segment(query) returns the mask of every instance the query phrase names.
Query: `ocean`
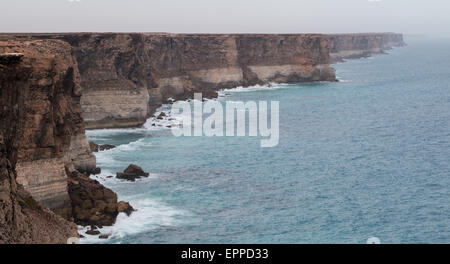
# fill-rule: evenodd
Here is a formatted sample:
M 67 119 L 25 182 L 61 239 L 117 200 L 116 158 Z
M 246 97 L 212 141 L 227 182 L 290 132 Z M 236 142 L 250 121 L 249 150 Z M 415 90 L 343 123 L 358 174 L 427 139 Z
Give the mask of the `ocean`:
M 87 131 L 89 140 L 101 144 L 115 144 L 118 148 L 96 154 L 102 174 L 92 177 L 118 193 L 120 200 L 128 201 L 138 210 L 128 217 L 121 213 L 114 227 L 105 227 L 101 231 L 112 236 L 106 241 L 89 236 L 82 243 L 365 243 L 369 237 L 377 237 L 384 243 L 450 243 L 450 41 L 425 39 L 405 39 L 409 46 L 389 51 L 390 55 L 375 55 L 367 59 L 352 60 L 334 65 L 340 82 L 289 84 L 240 88 L 222 92 L 219 101 L 280 101 L 279 145 L 273 148 L 260 148 L 260 137 L 174 137 L 166 125 L 176 122 L 168 116 L 154 128 L 152 118 L 143 128 L 98 130 Z M 138 164 L 151 176 L 132 183 L 107 177 L 123 170 L 130 164 Z M 170 106 L 165 106 L 160 110 L 167 112 Z

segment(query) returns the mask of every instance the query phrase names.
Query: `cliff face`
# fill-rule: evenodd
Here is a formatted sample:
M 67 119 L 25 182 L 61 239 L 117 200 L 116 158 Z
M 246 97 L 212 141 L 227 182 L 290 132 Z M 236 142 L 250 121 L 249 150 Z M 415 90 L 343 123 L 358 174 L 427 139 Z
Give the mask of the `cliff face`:
M 68 237 L 76 236 L 76 225 L 64 220 L 46 208 L 50 208 L 58 214 L 81 224 L 112 225 L 119 211 L 117 195 L 82 173 L 95 170 L 96 161 L 84 134 L 85 124 L 90 128 L 129 127 L 143 124 L 156 108 L 169 99 L 184 99 L 192 97 L 194 92 L 202 92 L 205 97 L 215 97 L 218 89 L 276 82 L 290 83 L 310 81 L 335 81 L 335 71 L 329 66 L 330 55 L 335 59 L 364 56 L 380 52 L 391 47 L 404 45 L 401 34 L 313 35 L 184 35 L 162 34 L 41 34 L 37 35 L 0 35 L 0 243 L 65 243 Z
M 350 59 L 366 57 L 370 56 L 371 54 L 384 53 L 384 51 L 395 47 L 404 46 L 403 35 L 394 33 L 373 33 L 369 34 L 341 34 L 329 35 L 329 39 L 330 59 L 332 63 L 340 62 L 346 59 Z
M 128 127 L 141 125 L 159 106 L 170 98 L 183 99 L 192 97 L 194 92 L 202 92 L 205 97 L 215 97 L 218 89 L 274 82 L 335 81 L 335 72 L 329 65 L 328 41 L 325 35 L 195 35 L 161 34 L 54 34 L 52 35 L 39 35 L 40 38 L 55 38 L 65 40 L 73 46 L 81 74 L 83 93 L 81 101 L 86 128 Z
M 72 54 L 70 45 L 62 41 L 37 41 L 13 42 L 2 42 L 0 46 L 0 54 L 15 52 L 24 54 L 24 61 L 17 66 L 29 71 L 28 75 L 17 76 L 15 80 L 5 74 L 2 83 L 2 89 L 14 89 L 18 83 L 25 85 L 23 96 L 23 104 L 20 108 L 22 116 L 20 120 L 20 134 L 17 140 L 17 182 L 22 185 L 38 201 L 51 209 L 70 210 L 70 201 L 67 190 L 67 176 L 65 172 L 66 165 L 72 170 L 77 169 L 95 169 L 95 157 L 91 152 L 85 136 L 80 104 L 81 91 L 80 80 L 77 63 Z
M 215 97 L 218 89 L 276 82 L 291 83 L 307 81 L 335 81 L 335 73 L 330 64 L 349 58 L 360 58 L 375 53 L 382 53 L 391 47 L 404 45 L 402 34 L 384 33 L 322 35 L 306 34 L 233 34 L 229 35 L 219 34 L 183 34 L 107 33 L 103 34 L 91 33 L 70 33 L 68 34 L 48 34 L 14 35 L 23 38 L 52 39 L 64 40 L 72 45 L 79 68 L 83 93 L 81 100 L 83 118 L 87 128 L 135 127 L 143 124 L 159 106 L 170 98 L 177 99 L 191 98 L 194 92 L 202 92 L 204 97 Z M 79 167 L 90 167 L 89 154 L 84 151 L 86 147 L 84 138 L 81 134 L 78 143 L 72 145 L 74 152 L 78 152 Z
M 69 237 L 77 236 L 75 224 L 65 221 L 41 205 L 59 209 L 61 214 L 67 213 L 70 203 L 67 191 L 67 178 L 64 170 L 65 166 L 73 166 L 68 153 L 72 134 L 80 135 L 84 133 L 79 104 L 80 90 L 76 63 L 71 55 L 69 45 L 61 41 L 0 41 L 0 96 L 1 100 L 0 125 L 0 243 L 65 243 Z
M 113 225 L 120 210 L 116 194 L 81 172 L 88 173 L 95 170 L 96 162 L 86 138 L 80 103 L 81 93 L 81 82 L 77 63 L 69 43 L 59 40 L 21 40 L 12 38 L 7 41 L 0 41 L 0 96 L 1 100 L 0 129 L 0 243 L 66 243 L 68 238 L 78 236 L 76 225 L 63 219 L 68 219 L 82 225 Z
M 403 34 L 395 33 L 383 33 L 385 34 L 380 34 L 382 35 L 383 43 L 383 48 L 386 49 L 390 49 L 394 47 L 401 47 L 406 46 L 406 44 L 403 37 Z

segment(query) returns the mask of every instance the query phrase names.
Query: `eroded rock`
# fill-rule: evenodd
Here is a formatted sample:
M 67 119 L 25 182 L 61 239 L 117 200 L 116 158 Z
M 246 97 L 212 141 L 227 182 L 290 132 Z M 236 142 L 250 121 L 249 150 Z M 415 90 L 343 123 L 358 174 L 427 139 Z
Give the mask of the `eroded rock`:
M 103 234 L 99 236 L 99 239 L 108 239 L 110 235 L 108 234 Z
M 92 175 L 97 175 L 101 174 L 101 168 L 99 168 L 97 167 L 94 171 L 93 169 Z
M 130 216 L 135 210 L 128 202 L 120 201 L 118 204 L 118 212 L 121 213 L 123 213 L 122 212 L 127 214 L 127 216 Z
M 0 64 L 8 65 L 9 64 L 15 64 L 20 62 L 24 56 L 24 54 L 22 53 L 4 53 L 0 54 Z
M 93 142 L 89 142 L 90 148 L 92 152 L 98 152 L 99 150 L 99 145 Z
M 106 144 L 100 145 L 93 142 L 89 142 L 90 148 L 92 152 L 95 152 L 104 151 L 116 148 L 116 146 L 110 144 Z
M 100 145 L 99 148 L 100 151 L 104 151 L 109 150 L 116 148 L 116 146 L 108 144 L 103 144 L 105 145 Z
M 149 175 L 149 173 L 144 172 L 142 168 L 136 165 L 132 164 L 125 169 L 123 173 L 117 173 L 116 176 L 118 179 L 122 179 L 130 181 L 134 181 L 142 177 L 148 177 Z
M 87 176 L 78 172 L 72 172 L 69 179 L 69 193 L 72 204 L 72 216 L 76 224 L 87 226 L 92 225 L 110 226 L 114 224 L 118 214 L 117 199 L 117 195 L 111 190 L 105 187 L 95 180 L 91 179 Z
M 82 125 L 81 110 L 79 102 L 80 90 L 77 68 L 70 45 L 61 41 L 49 40 L 12 40 L 10 41 L 0 41 L 0 54 L 8 54 L 0 59 L 4 64 L 0 64 L 0 174 L 0 244 L 58 243 L 63 244 L 71 237 L 78 237 L 76 225 L 64 219 L 48 209 L 48 205 L 65 206 L 68 200 L 66 177 L 64 173 L 64 163 L 51 161 L 67 160 L 67 153 L 72 135 L 84 132 Z M 18 162 L 25 166 L 25 170 L 17 172 Z M 36 181 L 42 188 L 37 188 Z M 45 159 L 49 162 L 39 163 Z
M 157 119 L 160 120 L 162 120 L 165 116 L 166 118 L 166 116 L 165 112 L 162 112 L 158 115 Z
M 87 235 L 92 235 L 92 236 L 101 234 L 101 232 L 95 229 L 91 229 L 87 231 L 86 232 Z
M 85 226 L 91 226 L 91 229 L 96 229 L 105 226 L 110 226 L 114 224 L 119 213 L 124 212 L 129 216 L 135 209 L 127 202 L 122 201 L 118 203 L 117 194 L 105 187 L 97 181 L 90 178 L 84 174 L 76 171 L 70 173 L 68 188 L 72 206 L 72 217 L 77 224 Z

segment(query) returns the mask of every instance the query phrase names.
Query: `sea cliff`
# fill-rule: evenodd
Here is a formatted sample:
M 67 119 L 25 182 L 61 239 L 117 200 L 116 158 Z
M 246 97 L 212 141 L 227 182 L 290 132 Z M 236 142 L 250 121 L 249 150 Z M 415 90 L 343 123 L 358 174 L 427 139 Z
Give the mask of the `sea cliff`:
M 59 40 L 0 40 L 0 160 L 0 243 L 65 243 L 69 237 L 78 237 L 76 224 L 91 224 L 112 225 L 118 213 L 117 195 L 81 173 L 95 170 L 96 162 L 86 139 L 80 101 L 82 91 L 77 63 L 71 46 L 66 42 Z
M 345 59 L 351 59 L 367 57 L 373 54 L 383 53 L 388 50 L 394 47 L 400 47 L 406 45 L 403 39 L 403 35 L 395 33 L 362 33 L 360 34 L 334 34 L 328 36 L 329 40 L 330 62 L 332 63 L 341 62 Z
M 0 168 L 0 243 L 65 243 L 69 237 L 77 236 L 76 226 L 51 212 L 47 207 L 57 210 L 59 214 L 66 216 L 70 213 L 70 201 L 67 189 L 67 177 L 65 173 L 65 166 L 75 169 L 71 159 L 78 155 L 69 156 L 69 148 L 73 135 L 84 136 L 84 129 L 80 106 L 78 102 L 81 95 L 81 87 L 77 81 L 79 77 L 75 60 L 72 56 L 70 45 L 62 41 L 36 41 L 0 41 L 0 95 L 1 101 L 0 128 L 1 159 Z M 96 157 L 92 157 L 94 164 Z
M 205 97 L 215 97 L 219 89 L 276 82 L 287 83 L 336 80 L 334 69 L 330 65 L 330 60 L 364 56 L 396 46 L 404 45 L 402 36 L 398 34 L 374 34 L 340 35 L 298 34 L 267 35 L 261 34 L 223 35 L 149 34 L 141 33 L 117 34 L 74 33 L 70 34 L 0 34 L 0 243 L 65 243 L 68 237 L 77 236 L 75 223 L 83 225 L 112 225 L 120 209 L 116 194 L 87 176 L 96 169 L 96 161 L 85 135 L 85 128 L 135 127 L 143 124 L 156 109 L 171 98 L 176 100 L 191 98 L 195 92 L 202 92 Z
M 202 92 L 204 97 L 215 97 L 219 89 L 275 82 L 288 83 L 318 81 L 335 81 L 335 71 L 329 64 L 328 39 L 326 35 L 312 34 L 237 34 L 226 35 L 202 34 L 43 34 L 32 37 L 59 39 L 71 44 L 78 62 L 83 90 L 81 101 L 86 128 L 135 127 L 141 125 L 153 114 L 155 110 L 170 98 L 177 100 L 191 98 L 195 92 Z

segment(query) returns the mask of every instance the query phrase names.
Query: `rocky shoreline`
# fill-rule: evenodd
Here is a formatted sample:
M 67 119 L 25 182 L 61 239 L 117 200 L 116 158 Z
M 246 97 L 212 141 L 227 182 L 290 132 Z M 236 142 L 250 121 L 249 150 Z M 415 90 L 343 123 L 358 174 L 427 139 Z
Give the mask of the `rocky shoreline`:
M 98 233 L 97 227 L 113 225 L 119 213 L 132 214 L 134 208 L 126 202 L 119 201 L 115 193 L 88 176 L 100 173 L 93 152 L 113 149 L 112 145 L 99 145 L 87 142 L 85 128 L 135 127 L 142 125 L 163 103 L 190 98 L 196 92 L 202 92 L 205 98 L 216 97 L 219 89 L 275 82 L 284 83 L 319 81 L 336 81 L 334 69 L 330 66 L 330 62 L 381 52 L 392 47 L 405 45 L 401 34 L 372 34 L 322 35 L 316 34 L 234 35 L 134 34 L 118 34 L 74 33 L 70 34 L 0 34 L 0 103 L 1 109 L 0 117 L 0 243 L 66 243 L 68 238 L 78 236 L 76 224 L 91 227 L 90 233 L 106 239 L 107 235 Z M 149 175 L 138 166 L 131 165 L 122 172 L 117 173 L 116 178 L 132 181 Z

